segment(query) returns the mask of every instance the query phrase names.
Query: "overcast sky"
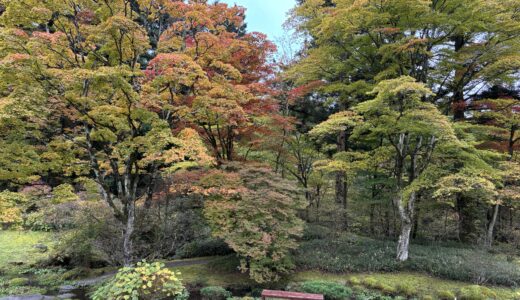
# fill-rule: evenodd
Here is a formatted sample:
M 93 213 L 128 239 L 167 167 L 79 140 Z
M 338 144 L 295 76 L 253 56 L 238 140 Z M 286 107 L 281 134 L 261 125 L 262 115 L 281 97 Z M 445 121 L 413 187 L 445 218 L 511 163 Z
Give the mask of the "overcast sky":
M 248 25 L 248 31 L 258 31 L 267 34 L 270 40 L 275 41 L 284 34 L 282 26 L 286 19 L 288 11 L 295 6 L 296 2 L 295 0 L 221 0 L 220 2 L 231 4 L 231 5 L 236 4 L 247 8 L 246 15 L 246 21 Z

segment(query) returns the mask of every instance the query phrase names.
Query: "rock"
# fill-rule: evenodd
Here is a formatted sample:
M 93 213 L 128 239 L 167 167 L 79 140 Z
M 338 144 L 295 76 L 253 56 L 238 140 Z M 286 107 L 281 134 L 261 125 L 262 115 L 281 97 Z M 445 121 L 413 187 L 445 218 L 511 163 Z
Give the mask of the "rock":
M 39 294 L 35 294 L 33 295 L 15 296 L 9 296 L 1 298 L 0 299 L 1 300 L 46 300 L 45 296 Z
M 74 290 L 78 288 L 72 285 L 62 285 L 64 286 L 60 286 L 59 294 L 63 293 L 64 294 L 69 293 Z
M 33 247 L 36 248 L 39 252 L 44 253 L 48 251 L 48 246 L 44 244 L 39 243 L 39 244 L 34 245 Z
M 58 296 L 58 299 L 77 299 L 77 296 L 76 295 L 71 293 L 66 293 L 68 294 L 62 294 Z

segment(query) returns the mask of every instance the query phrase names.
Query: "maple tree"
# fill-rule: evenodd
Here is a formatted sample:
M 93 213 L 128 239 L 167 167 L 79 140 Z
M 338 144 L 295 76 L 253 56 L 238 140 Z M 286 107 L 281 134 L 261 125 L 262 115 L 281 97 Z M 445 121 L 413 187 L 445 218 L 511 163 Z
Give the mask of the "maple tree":
M 278 281 L 281 274 L 287 273 L 292 267 L 289 257 L 289 251 L 297 247 L 296 238 L 301 235 L 304 222 L 297 217 L 297 211 L 306 207 L 292 181 L 282 179 L 273 173 L 268 166 L 256 164 L 245 164 L 231 163 L 223 166 L 223 170 L 216 170 L 206 175 L 200 180 L 201 192 L 210 197 L 205 204 L 204 213 L 212 229 L 214 235 L 223 239 L 238 255 L 241 259 L 241 270 L 249 273 L 250 277 L 259 283 Z
M 205 153 L 205 147 L 194 128 L 200 132 L 214 149 L 217 158 L 231 159 L 234 145 L 241 134 L 260 126 L 254 123 L 276 108 L 256 95 L 258 81 L 270 71 L 265 62 L 273 46 L 260 34 L 244 34 L 236 31 L 243 23 L 243 9 L 222 4 L 208 4 L 204 1 L 110 1 L 101 3 L 96 1 L 28 1 L 6 2 L 2 20 L 2 37 L 1 49 L 3 112 L 24 110 L 23 114 L 10 114 L 17 120 L 41 136 L 38 151 L 27 149 L 27 154 L 48 163 L 44 168 L 47 172 L 64 172 L 70 176 L 92 175 L 98 184 L 103 197 L 125 229 L 124 252 L 126 265 L 132 261 L 132 238 L 136 200 L 150 195 L 159 172 L 169 172 L 196 165 L 211 164 L 213 159 Z M 166 15 L 168 20 L 159 32 L 153 31 L 150 24 L 160 22 Z M 145 59 L 156 52 L 155 57 L 149 61 Z M 31 174 L 44 173 L 36 168 Z M 25 14 L 26 7 L 31 7 L 30 14 Z M 149 41 L 156 38 L 156 47 Z

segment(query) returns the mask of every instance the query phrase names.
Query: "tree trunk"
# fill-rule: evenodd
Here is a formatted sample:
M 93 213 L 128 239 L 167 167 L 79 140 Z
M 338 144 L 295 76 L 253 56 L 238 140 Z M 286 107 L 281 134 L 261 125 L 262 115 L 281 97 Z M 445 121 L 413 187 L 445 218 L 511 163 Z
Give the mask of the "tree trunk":
M 409 256 L 409 247 L 410 235 L 412 227 L 412 223 L 410 222 L 403 222 L 402 225 L 398 243 L 397 248 L 397 260 L 402 262 L 408 260 Z
M 410 238 L 413 222 L 414 207 L 416 199 L 416 193 L 412 192 L 409 198 L 407 203 L 403 203 L 402 194 L 396 200 L 396 205 L 398 206 L 399 214 L 401 221 L 401 232 L 399 236 L 397 248 L 397 260 L 402 262 L 408 260 L 409 254 L 409 248 Z
M 135 203 L 132 199 L 127 206 L 127 215 L 126 226 L 124 232 L 123 250 L 124 260 L 124 266 L 130 266 L 133 261 L 132 255 L 133 257 L 133 249 L 132 236 L 134 231 L 135 215 Z
M 488 226 L 486 241 L 486 245 L 489 249 L 492 246 L 494 238 L 494 229 L 499 211 L 500 205 L 498 204 L 494 205 L 493 214 Z
M 336 203 L 340 204 L 344 203 L 346 197 L 345 184 L 346 180 L 345 179 L 345 173 L 343 172 L 336 172 L 335 193 L 335 195 Z M 341 152 L 346 151 L 346 132 L 342 132 L 338 134 L 337 141 L 337 153 Z
M 466 105 L 464 97 L 464 83 L 466 70 L 466 66 L 458 66 L 455 71 L 455 76 L 452 89 L 453 94 L 451 102 L 454 120 L 459 121 L 465 118 L 464 112 L 465 114 Z M 465 37 L 461 35 L 454 37 L 455 52 L 459 52 L 463 48 L 466 43 Z

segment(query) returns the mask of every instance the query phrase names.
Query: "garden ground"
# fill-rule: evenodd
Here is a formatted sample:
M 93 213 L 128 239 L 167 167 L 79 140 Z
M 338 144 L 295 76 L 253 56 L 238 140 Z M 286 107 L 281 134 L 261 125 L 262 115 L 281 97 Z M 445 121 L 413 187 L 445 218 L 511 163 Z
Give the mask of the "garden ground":
M 421 273 L 405 271 L 395 272 L 381 272 L 339 273 L 323 272 L 312 270 L 301 270 L 286 278 L 278 284 L 264 287 L 281 288 L 308 281 L 333 282 L 351 287 L 354 291 L 359 290 L 373 291 L 382 295 L 415 299 L 449 299 L 461 294 L 468 295 L 465 299 L 520 299 L 520 289 L 515 289 L 490 285 L 485 287 L 465 282 L 435 278 Z M 108 268 L 92 270 L 68 270 L 61 268 L 45 268 L 39 267 L 38 262 L 47 258 L 53 247 L 53 234 L 41 232 L 28 232 L 0 231 L 0 296 L 42 293 L 57 289 L 59 285 L 72 284 L 80 277 L 94 277 L 115 272 L 114 268 Z M 242 295 L 249 294 L 257 296 L 263 287 L 255 284 L 244 274 L 237 271 L 237 260 L 231 256 L 183 260 L 181 264 L 175 263 L 175 269 L 181 272 L 183 281 L 192 288 L 198 288 L 206 286 L 223 286 Z M 42 245 L 49 247 L 49 251 L 44 251 Z M 379 299 L 377 298 L 357 298 L 361 299 Z

